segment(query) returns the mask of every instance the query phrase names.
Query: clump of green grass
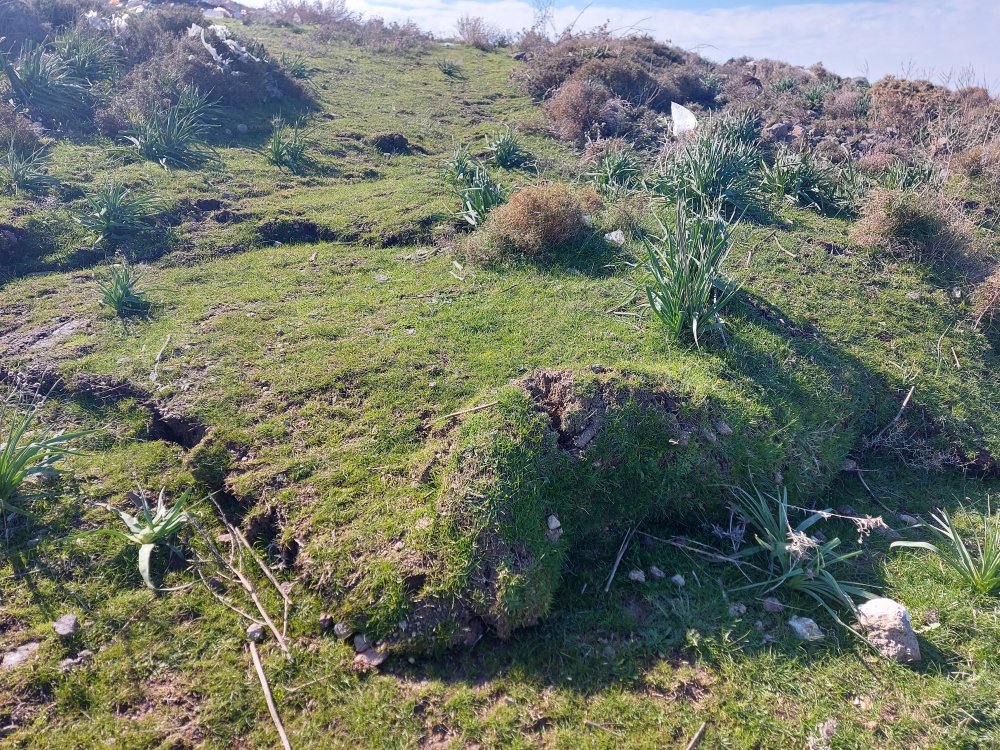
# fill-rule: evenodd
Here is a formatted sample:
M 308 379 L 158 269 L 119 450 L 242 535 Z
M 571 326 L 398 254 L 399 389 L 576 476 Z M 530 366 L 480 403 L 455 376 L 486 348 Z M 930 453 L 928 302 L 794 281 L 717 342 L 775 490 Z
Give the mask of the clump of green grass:
M 38 427 L 39 415 L 46 398 L 38 391 L 24 403 L 23 394 L 16 389 L 12 389 L 0 405 L 0 517 L 6 519 L 9 513 L 31 517 L 22 505 L 15 502 L 32 498 L 23 494 L 23 485 L 29 478 L 59 471 L 55 465 L 64 457 L 73 453 L 66 444 L 86 434 L 81 432 L 71 433 L 53 431 L 49 426 Z
M 493 208 L 506 202 L 508 195 L 508 191 L 490 175 L 489 171 L 483 165 L 473 164 L 469 170 L 463 173 L 465 183 L 456 188 L 462 203 L 462 209 L 458 215 L 471 226 L 476 228 L 483 223 L 489 213 Z
M 783 198 L 796 205 L 814 209 L 825 215 L 836 215 L 845 211 L 849 205 L 838 189 L 839 175 L 834 165 L 809 152 L 796 152 L 786 149 L 781 149 L 777 153 L 772 164 L 765 163 L 762 168 L 763 183 L 767 191 L 779 198 Z
M 855 598 L 871 598 L 875 595 L 862 584 L 840 579 L 835 569 L 861 554 L 861 549 L 846 552 L 840 551 L 841 539 L 835 538 L 824 541 L 807 533 L 815 524 L 831 516 L 831 511 L 803 510 L 805 518 L 793 527 L 790 518 L 787 488 L 781 487 L 773 494 L 763 492 L 754 487 L 753 494 L 739 487 L 735 491 L 734 508 L 754 532 L 755 544 L 741 551 L 740 559 L 751 559 L 760 555 L 766 559 L 766 568 L 761 569 L 765 579 L 742 588 L 755 588 L 770 591 L 784 589 L 804 595 L 823 607 L 834 619 L 843 624 L 837 610 L 856 611 Z
M 516 132 L 511 128 L 507 127 L 499 131 L 493 136 L 487 139 L 487 149 L 490 155 L 490 160 L 494 165 L 503 169 L 515 169 L 523 166 L 531 160 L 531 154 L 525 150 Z
M 121 71 L 123 62 L 120 48 L 107 36 L 77 27 L 57 37 L 54 43 L 55 52 L 75 77 L 91 83 L 116 78 Z
M 186 509 L 190 494 L 190 490 L 184 492 L 172 506 L 168 508 L 165 501 L 165 488 L 159 494 L 155 511 L 151 508 L 144 491 L 139 493 L 140 506 L 138 516 L 105 504 L 101 506 L 116 514 L 126 527 L 126 532 L 115 529 L 103 529 L 98 532 L 110 535 L 139 545 L 138 558 L 139 571 L 147 587 L 156 589 L 151 576 L 151 557 L 156 547 L 162 545 L 179 552 L 171 543 L 172 538 L 191 522 Z
M 723 328 L 720 313 L 739 288 L 724 278 L 721 268 L 731 249 L 731 237 L 726 223 L 717 217 L 691 213 L 678 203 L 672 227 L 667 228 L 660 221 L 661 236 L 645 239 L 647 254 L 645 267 L 651 277 L 645 289 L 649 307 L 672 339 L 680 340 L 689 335 L 697 345 L 706 333 Z
M 49 154 L 46 146 L 27 153 L 19 151 L 12 139 L 0 161 L 0 175 L 7 189 L 15 193 L 25 190 L 30 191 L 40 191 L 58 184 L 58 180 L 47 173 L 46 169 L 49 162 Z
M 114 310 L 116 315 L 122 318 L 147 314 L 153 305 L 144 290 L 140 289 L 141 273 L 135 269 L 123 259 L 120 263 L 111 264 L 107 279 L 99 283 L 100 303 Z
M 920 549 L 932 552 L 959 575 L 964 584 L 978 593 L 988 595 L 1000 592 L 1000 518 L 989 513 L 982 516 L 983 530 L 982 539 L 977 538 L 967 541 L 959 528 L 944 509 L 931 513 L 932 522 L 921 526 L 929 531 L 938 543 L 922 541 L 899 541 L 891 543 L 891 547 Z
M 307 80 L 312 76 L 304 58 L 300 56 L 291 57 L 284 52 L 281 57 L 281 64 L 292 77 L 301 80 Z
M 0 60 L 7 78 L 13 99 L 33 113 L 47 119 L 65 123 L 70 122 L 90 107 L 91 93 L 87 82 L 79 78 L 71 68 L 60 57 L 46 52 L 42 46 L 27 43 L 23 46 L 21 56 L 16 67 L 11 62 L 7 53 L 0 51 Z
M 762 154 L 758 120 L 749 115 L 740 115 L 721 119 L 705 132 L 699 134 L 693 143 L 686 144 L 661 162 L 659 172 L 651 187 L 671 202 L 682 202 L 694 212 L 704 214 L 719 214 L 728 219 L 750 218 L 757 220 L 765 218 L 768 213 L 768 201 L 762 186 L 761 170 Z
M 154 223 L 154 217 L 160 206 L 160 198 L 150 194 L 134 194 L 131 189 L 120 184 L 112 183 L 85 194 L 87 205 L 85 210 L 74 216 L 75 222 L 95 235 L 97 243 L 105 243 L 134 235 L 151 227 Z
M 899 158 L 892 161 L 880 177 L 882 186 L 888 189 L 897 190 L 905 190 L 919 188 L 926 185 L 935 187 L 939 185 L 942 178 L 941 171 L 930 161 L 915 163 L 908 163 Z
M 194 85 L 182 89 L 175 103 L 167 105 L 156 103 L 147 115 L 140 117 L 123 136 L 146 159 L 159 162 L 164 168 L 192 168 L 218 161 L 218 156 L 206 139 L 214 126 L 210 120 L 214 109 L 207 94 L 202 94 Z
M 642 163 L 633 150 L 623 147 L 618 147 L 607 150 L 603 153 L 587 176 L 600 193 L 607 197 L 616 197 L 632 191 L 639 187 L 642 183 L 643 171 Z
M 461 68 L 457 62 L 449 58 L 443 58 L 436 61 L 436 64 L 439 70 L 446 76 L 450 78 L 462 78 Z
M 300 174 L 308 165 L 307 150 L 307 135 L 301 120 L 289 126 L 279 116 L 272 121 L 272 132 L 264 151 L 265 157 L 269 163 L 283 169 L 287 169 L 294 174 Z

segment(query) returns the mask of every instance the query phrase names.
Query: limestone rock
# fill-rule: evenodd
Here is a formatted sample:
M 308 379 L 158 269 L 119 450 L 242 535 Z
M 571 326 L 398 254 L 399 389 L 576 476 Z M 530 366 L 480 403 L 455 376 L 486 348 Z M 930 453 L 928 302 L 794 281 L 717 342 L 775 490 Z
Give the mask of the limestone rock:
M 788 623 L 796 636 L 802 640 L 811 641 L 820 640 L 824 638 L 824 634 L 815 621 L 810 618 L 794 616 L 789 619 Z
M 867 601 L 858 607 L 858 620 L 870 644 L 884 657 L 902 663 L 911 663 L 919 661 L 921 657 L 918 640 L 913 630 L 908 612 L 900 603 L 888 598 L 878 598 Z

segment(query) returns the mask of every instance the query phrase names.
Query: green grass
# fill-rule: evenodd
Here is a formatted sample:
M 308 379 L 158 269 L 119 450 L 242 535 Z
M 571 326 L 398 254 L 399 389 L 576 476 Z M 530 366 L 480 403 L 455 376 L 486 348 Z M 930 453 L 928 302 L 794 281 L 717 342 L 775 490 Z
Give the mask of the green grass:
M 0 557 L 1 651 L 38 639 L 38 656 L 25 668 L 0 674 L 0 719 L 18 728 L 3 740 L 12 747 L 89 748 L 113 738 L 119 747 L 275 747 L 276 737 L 246 651 L 245 623 L 202 586 L 156 595 L 145 587 L 129 540 L 79 535 L 114 522 L 97 502 L 125 508 L 130 490 L 215 493 L 234 520 L 259 518 L 255 547 L 292 586 L 290 664 L 271 641 L 260 645 L 265 669 L 293 747 L 419 747 L 446 740 L 458 747 L 642 748 L 684 746 L 704 720 L 704 747 L 802 747 L 821 722 L 838 719 L 834 748 L 990 747 L 1000 731 L 1000 627 L 993 598 L 970 594 L 956 573 L 922 555 L 889 550 L 890 538 L 873 535 L 857 546 L 853 525 L 831 518 L 831 533 L 862 553 L 847 562 L 850 578 L 905 603 L 918 629 L 925 660 L 913 669 L 884 663 L 806 597 L 781 594 L 789 610 L 768 614 L 735 568 L 635 534 L 608 594 L 602 589 L 629 526 L 665 539 L 677 533 L 720 547 L 698 512 L 664 520 L 642 517 L 660 469 L 610 475 L 560 457 L 572 472 L 520 501 L 556 502 L 565 533 L 545 619 L 502 642 L 488 636 L 471 649 L 390 659 L 379 674 L 354 674 L 352 649 L 318 627 L 324 611 L 386 633 L 412 614 L 413 594 L 405 576 L 420 562 L 435 593 L 461 590 L 471 544 L 450 544 L 440 506 L 457 463 L 451 439 L 498 450 L 491 427 L 537 435 L 539 419 L 507 383 L 538 368 L 637 371 L 645 386 L 670 384 L 718 440 L 711 452 L 732 470 L 805 487 L 817 507 L 851 506 L 899 525 L 841 465 L 852 456 L 881 503 L 922 517 L 935 507 L 986 510 L 998 482 L 907 466 L 913 452 L 866 453 L 859 447 L 893 420 L 911 384 L 917 390 L 900 420 L 930 448 L 1000 451 L 999 362 L 987 338 L 963 323 L 967 281 L 941 270 L 846 249 L 847 221 L 783 205 L 780 225 L 738 227 L 724 272 L 744 286 L 727 311 L 726 345 L 670 346 L 641 302 L 641 248 L 582 247 L 556 264 L 459 267 L 434 239 L 452 224 L 458 204 L 440 168 L 457 143 L 481 144 L 500 122 L 527 123 L 538 110 L 509 83 L 510 53 L 447 48 L 465 77 L 442 76 L 438 51 L 398 58 L 260 23 L 247 30 L 308 63 L 319 98 L 313 169 L 296 176 L 267 163 L 261 154 L 274 112 L 225 113 L 215 133 L 219 164 L 168 172 L 152 161 L 124 162 L 98 137 L 56 143 L 49 171 L 69 188 L 52 207 L 24 195 L 0 196 L 0 222 L 31 232 L 31 244 L 0 279 L 0 352 L 4 363 L 52 367 L 71 386 L 81 376 L 123 379 L 156 396 L 163 411 L 197 418 L 208 430 L 196 450 L 172 442 L 142 398 L 109 399 L 81 390 L 49 399 L 45 416 L 62 429 L 98 428 L 63 465 L 71 471 L 33 505 L 34 524 L 18 523 Z M 143 276 L 157 292 L 157 314 L 126 327 L 100 309 L 94 287 L 105 257 L 80 251 L 88 236 L 70 217 L 86 205 L 80 190 L 112 181 L 162 196 L 175 239 L 148 232 Z M 714 477 L 688 487 L 680 464 L 671 464 L 663 507 L 685 509 L 689 491 L 710 511 L 730 499 Z M 582 171 L 567 147 L 520 127 L 544 178 Z M 372 132 L 399 132 L 428 153 L 387 156 L 363 145 Z M 153 555 L 151 579 L 168 589 L 197 578 L 181 564 Z M 828 631 L 819 644 L 796 642 L 785 622 L 801 609 Z M 669 581 L 633 584 L 626 573 L 652 565 L 686 577 L 682 590 Z M 49 623 L 70 610 L 85 624 L 74 642 L 60 642 Z M 546 518 L 535 506 L 511 533 L 534 544 Z M 211 535 L 225 532 L 208 503 L 190 510 Z M 514 408 L 439 421 L 453 412 L 499 400 Z M 94 656 L 66 674 L 57 665 L 83 647 Z M 271 612 L 280 612 L 280 599 L 263 581 L 261 597 Z M 299 547 L 288 568 L 279 553 Z

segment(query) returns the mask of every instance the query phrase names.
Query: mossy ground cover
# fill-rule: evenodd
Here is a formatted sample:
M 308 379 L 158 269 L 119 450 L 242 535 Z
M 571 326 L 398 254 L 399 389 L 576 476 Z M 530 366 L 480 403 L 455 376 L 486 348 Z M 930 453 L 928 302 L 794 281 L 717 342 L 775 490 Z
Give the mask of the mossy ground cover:
M 29 666 L 0 674 L 4 741 L 15 747 L 274 747 L 275 734 L 246 651 L 245 623 L 201 586 L 156 596 L 142 585 L 131 546 L 79 533 L 114 522 L 96 500 L 123 506 L 132 488 L 224 490 L 227 513 L 259 529 L 254 543 L 293 587 L 289 634 L 295 660 L 264 644 L 264 665 L 294 747 L 680 747 L 707 721 L 703 747 L 798 747 L 829 718 L 838 721 L 833 747 L 988 747 L 997 743 L 1000 631 L 996 599 L 969 595 L 952 574 L 920 555 L 888 550 L 889 537 L 871 536 L 851 573 L 908 606 L 926 655 L 915 669 L 889 664 L 804 601 L 786 601 L 820 620 L 829 637 L 808 645 L 791 637 L 785 613 L 768 613 L 735 568 L 655 540 L 681 532 L 719 546 L 705 523 L 725 521 L 726 481 L 788 481 L 803 507 L 849 505 L 901 525 L 881 506 L 916 514 L 959 503 L 985 511 L 997 481 L 918 465 L 943 451 L 1000 453 L 1000 368 L 990 340 L 964 323 L 970 282 L 947 268 L 881 258 L 847 243 L 848 222 L 788 208 L 782 225 L 740 228 L 728 272 L 745 284 L 727 315 L 727 340 L 698 349 L 668 344 L 635 300 L 640 247 L 591 244 L 547 263 L 485 266 L 460 262 L 437 241 L 458 207 L 440 172 L 455 144 L 478 146 L 501 125 L 532 122 L 538 109 L 509 84 L 510 55 L 450 47 L 402 58 L 319 41 L 310 33 L 260 25 L 252 30 L 271 48 L 305 55 L 319 103 L 310 117 L 315 165 L 298 177 L 268 165 L 259 151 L 274 112 L 224 113 L 218 132 L 220 168 L 174 172 L 128 158 L 97 138 L 59 142 L 52 172 L 68 186 L 55 199 L 3 198 L 0 222 L 32 230 L 30 251 L 12 261 L 0 283 L 0 347 L 5 367 L 57 372 L 68 386 L 51 397 L 47 416 L 60 425 L 97 428 L 37 509 L 38 521 L 12 529 L 0 570 L 0 646 L 42 642 Z M 651 478 L 637 436 L 665 437 L 624 425 L 596 437 L 599 457 L 634 450 L 608 483 L 562 452 L 551 456 L 570 473 L 515 519 L 514 532 L 544 550 L 545 512 L 557 512 L 565 527 L 539 625 L 454 650 L 391 658 L 379 673 L 352 673 L 353 648 L 319 629 L 319 614 L 330 611 L 376 637 L 393 636 L 422 602 L 466 592 L 472 537 L 444 511 L 465 457 L 480 451 L 535 491 L 534 471 L 511 471 L 527 438 L 546 441 L 546 420 L 511 383 L 540 370 L 578 372 L 584 393 L 601 380 L 592 367 L 637 374 L 640 390 L 672 393 L 694 440 Z M 122 323 L 98 306 L 96 284 L 104 266 L 70 218 L 84 188 L 111 177 L 161 194 L 172 220 L 134 247 L 156 306 L 151 317 Z M 141 398 L 102 399 L 73 384 L 125 380 L 206 429 L 196 448 L 154 428 L 155 416 Z M 578 157 L 545 136 L 524 137 L 546 176 L 579 173 Z M 867 452 L 864 441 L 892 422 L 911 385 L 916 390 L 904 418 L 920 438 Z M 390 131 L 404 134 L 413 146 L 409 154 L 382 154 L 365 139 Z M 84 625 L 73 642 L 60 642 L 48 624 L 65 611 L 76 611 Z M 602 591 L 624 533 L 637 523 L 649 536 L 636 535 L 608 592 Z M 635 584 L 625 573 L 652 565 L 686 580 Z M 189 581 L 192 575 L 162 555 L 157 570 L 167 586 Z M 193 512 L 212 535 L 222 533 L 213 504 L 203 500 Z M 95 653 L 82 666 L 61 673 L 58 662 L 85 647 Z M 463 77 L 448 78 L 436 66 L 442 56 L 458 61 Z M 857 460 L 874 497 L 841 465 Z M 830 528 L 853 544 L 854 527 L 833 521 Z M 454 419 L 447 415 L 494 401 L 496 405 Z M 533 181 L 527 170 L 505 179 Z

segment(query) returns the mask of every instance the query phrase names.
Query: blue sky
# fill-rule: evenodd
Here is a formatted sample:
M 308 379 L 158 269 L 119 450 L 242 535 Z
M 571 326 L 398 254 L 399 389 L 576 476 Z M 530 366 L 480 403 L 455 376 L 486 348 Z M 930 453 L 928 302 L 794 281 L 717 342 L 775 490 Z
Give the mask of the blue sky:
M 556 26 L 563 27 L 579 16 L 577 28 L 592 27 L 609 19 L 613 28 L 636 27 L 719 61 L 736 56 L 771 57 L 805 65 L 820 61 L 842 76 L 866 75 L 873 80 L 887 74 L 921 75 L 937 82 L 950 76 L 952 82 L 971 66 L 975 80 L 1000 93 L 1000 56 L 995 51 L 1000 44 L 1000 0 L 661 0 L 594 0 L 590 3 L 556 0 Z M 349 9 L 394 20 L 411 20 L 440 36 L 453 33 L 455 20 L 463 14 L 478 15 L 505 29 L 516 30 L 531 25 L 532 11 L 529 0 L 347 0 Z M 254 4 L 264 4 L 267 0 L 250 0 Z

